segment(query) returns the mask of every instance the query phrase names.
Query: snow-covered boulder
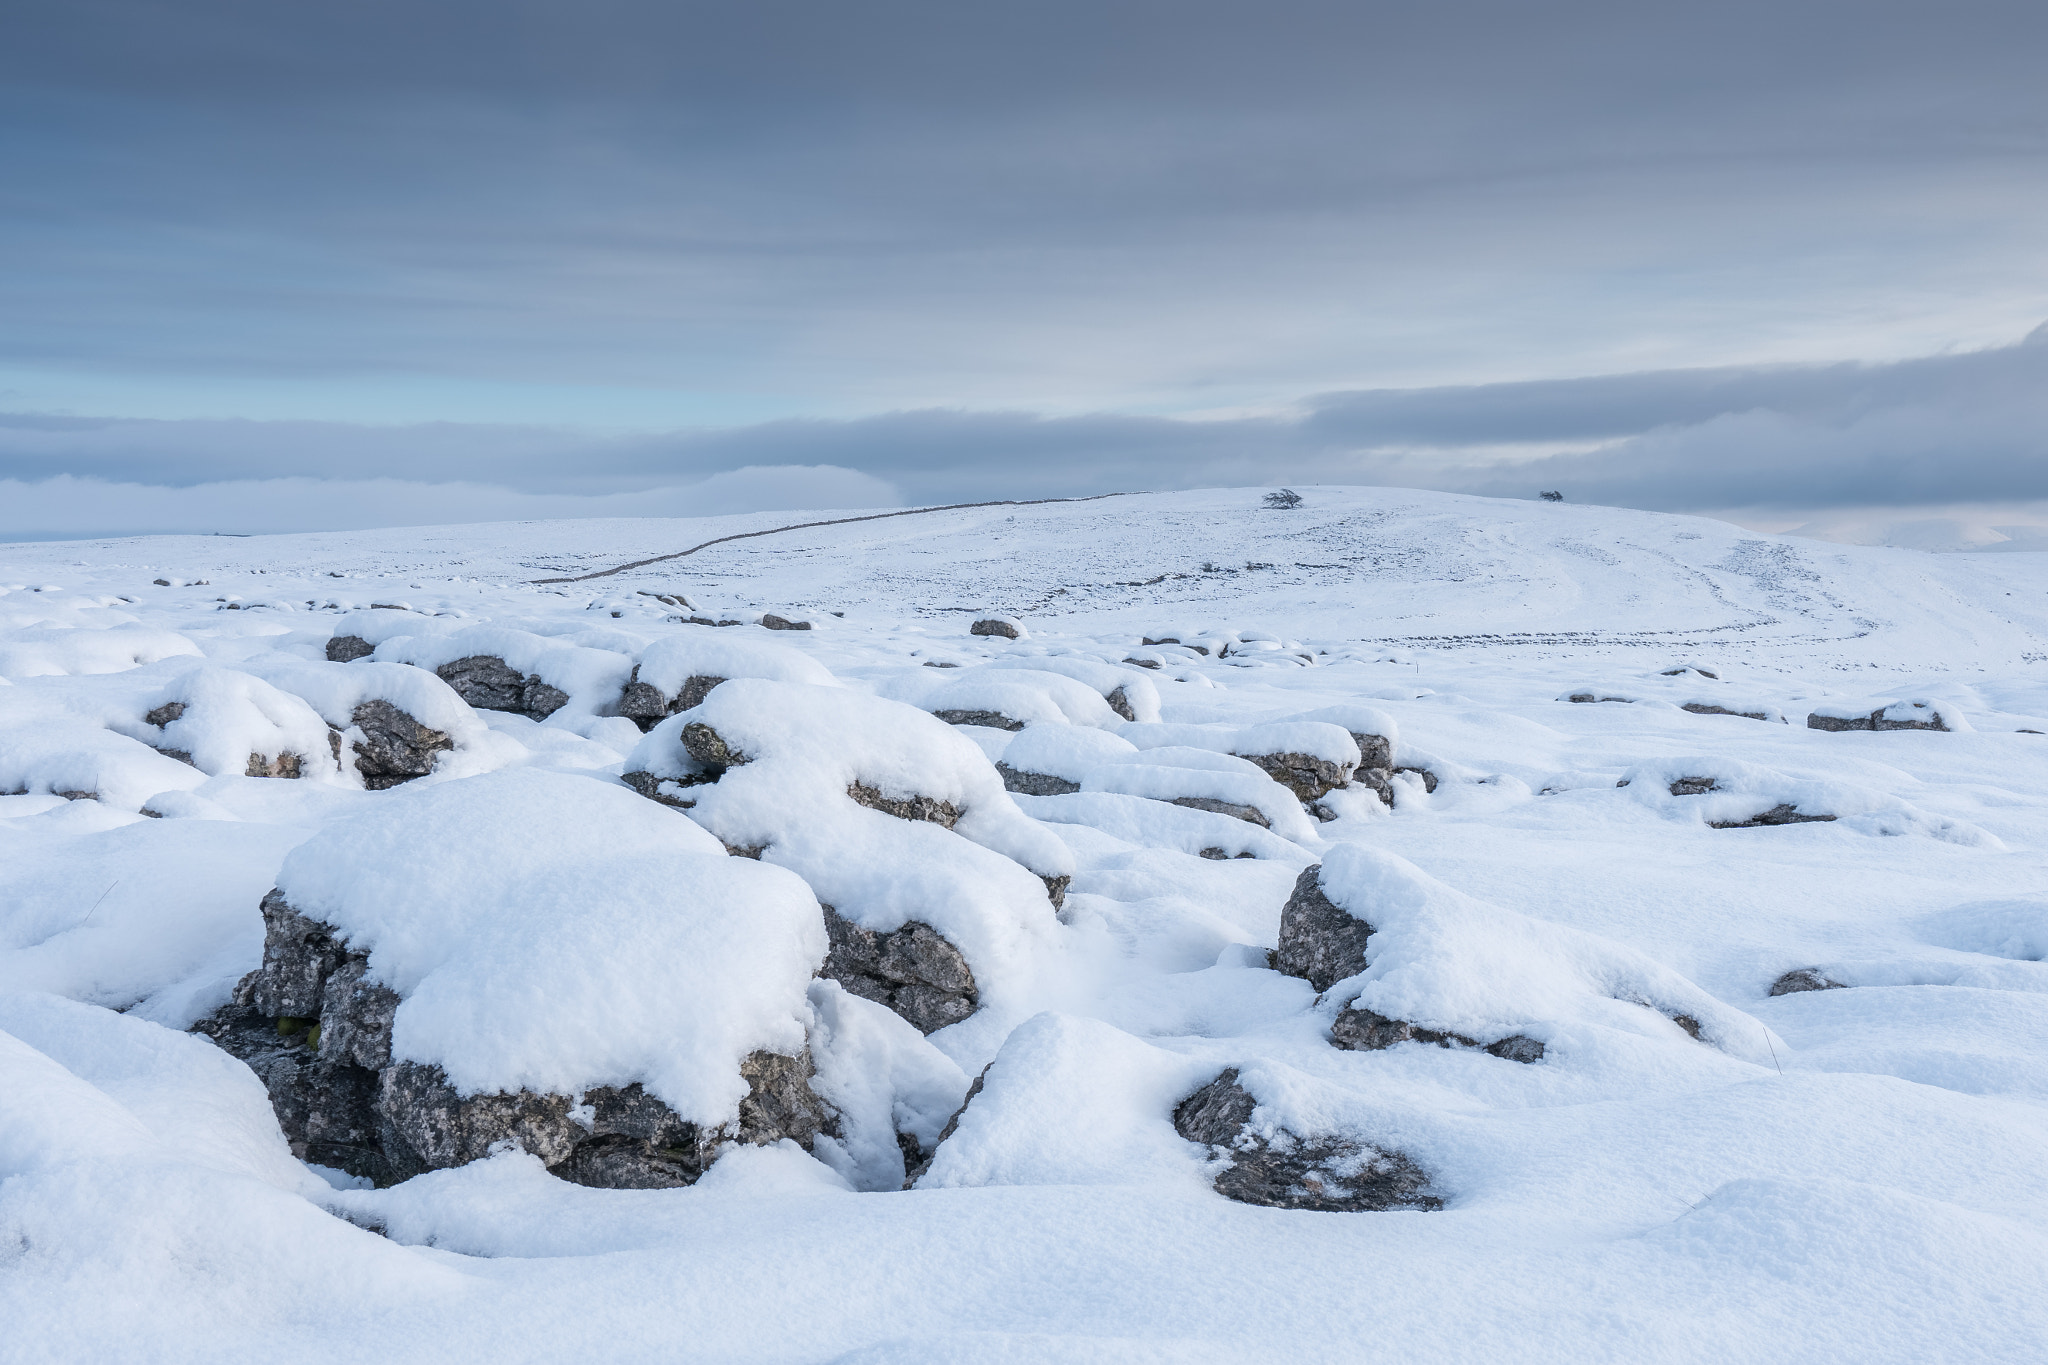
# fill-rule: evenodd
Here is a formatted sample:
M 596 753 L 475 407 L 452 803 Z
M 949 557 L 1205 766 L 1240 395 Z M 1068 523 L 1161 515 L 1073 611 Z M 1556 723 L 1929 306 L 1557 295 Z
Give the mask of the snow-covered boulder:
M 882 680 L 876 689 L 883 696 L 918 707 L 950 724 L 980 726 L 1015 731 L 1035 722 L 1115 728 L 1120 718 L 1112 706 L 1092 686 L 1058 672 L 1028 666 L 1048 661 L 1032 659 L 1013 669 L 989 665 L 966 669 L 917 670 Z
M 353 771 L 368 790 L 385 790 L 438 770 L 451 775 L 467 775 L 509 762 L 521 752 L 515 742 L 493 733 L 449 685 L 429 671 L 397 663 L 362 660 L 348 664 L 268 660 L 246 664 L 247 670 L 279 689 L 303 700 L 336 735 L 343 771 Z
M 196 768 L 157 752 L 152 746 L 77 718 L 51 714 L 47 716 L 0 719 L 0 795 L 45 793 L 73 800 L 94 799 L 121 811 L 139 812 L 151 798 L 166 792 L 191 790 L 208 780 Z
M 1175 1131 L 1188 1141 L 1208 1146 L 1219 1168 L 1212 1184 L 1218 1193 L 1236 1201 L 1269 1207 L 1337 1212 L 1441 1209 L 1443 1200 L 1429 1192 L 1429 1175 L 1403 1154 L 1335 1135 L 1299 1135 L 1275 1120 L 1242 1084 L 1239 1071 L 1232 1067 L 1177 1105 L 1173 1117 Z
M 632 662 L 625 654 L 573 645 L 525 631 L 493 626 L 473 626 L 446 633 L 395 635 L 376 646 L 374 660 L 410 664 L 433 671 L 473 708 L 519 713 L 541 721 L 566 710 L 572 719 L 589 720 L 613 710 L 632 672 Z
M 138 701 L 143 714 L 119 729 L 163 753 L 211 775 L 289 778 L 335 776 L 339 773 L 340 737 L 304 700 L 246 672 L 202 665 L 168 679 Z
M 15 678 L 90 675 L 122 672 L 169 658 L 200 655 L 202 651 L 190 638 L 172 631 L 128 624 L 117 624 L 98 629 L 64 625 L 37 625 L 8 630 L 0 639 L 0 677 Z
M 1869 789 L 1866 785 L 1792 775 L 1762 766 L 1709 756 L 1661 758 L 1630 767 L 1617 784 L 1631 800 L 1676 821 L 1699 821 L 1713 829 L 1740 829 L 1837 822 L 1860 833 L 1888 835 L 1920 834 L 1956 844 L 1996 847 L 1994 836 L 1966 822 L 1929 814 L 1904 801 Z
M 999 658 L 985 667 L 995 670 L 1015 670 L 1054 674 L 1078 681 L 1095 691 L 1118 717 L 1130 722 L 1157 722 L 1160 716 L 1160 701 L 1156 687 L 1150 678 L 1126 668 L 1094 660 L 1063 656 L 1037 656 Z
M 1205 749 L 1171 746 L 1139 751 L 1087 771 L 1081 790 L 1139 796 L 1243 820 L 1297 842 L 1316 843 L 1319 839 L 1295 796 L 1251 761 Z
M 1323 720 L 1292 720 L 1248 726 L 1213 724 L 1131 724 L 1118 731 L 1120 736 L 1139 749 L 1202 749 L 1246 760 L 1290 790 L 1300 802 L 1312 802 L 1350 781 L 1361 762 L 1361 744 L 1343 726 Z
M 731 858 L 691 822 L 601 781 L 526 769 L 407 790 L 323 831 L 291 852 L 263 906 L 266 932 L 262 966 L 237 989 L 236 1003 L 200 1027 L 249 1062 L 268 1085 L 285 1131 L 306 1158 L 388 1181 L 477 1159 L 508 1139 L 579 1184 L 657 1186 L 692 1182 L 725 1142 L 811 1141 L 831 1118 L 809 1087 L 807 986 L 828 948 L 818 906 L 800 880 L 778 869 Z
M 1872 704 L 1865 702 L 1831 703 L 1814 708 L 1807 718 L 1808 729 L 1834 732 L 1920 730 L 1944 732 L 1969 729 L 1967 722 L 1953 704 L 1931 699 L 1908 699 Z
M 915 707 L 844 688 L 737 678 L 712 691 L 700 706 L 668 719 L 648 734 L 626 763 L 628 781 L 672 800 L 731 849 L 792 869 L 805 879 L 837 921 L 827 971 L 851 991 L 889 1005 L 924 1030 L 939 1028 L 1008 993 L 1028 972 L 1029 960 L 1049 942 L 1056 910 L 1075 867 L 1061 840 L 1020 813 L 978 744 Z
M 1479 901 L 1437 881 L 1395 855 L 1349 843 L 1333 849 L 1319 867 L 1305 870 L 1283 914 L 1276 968 L 1309 980 L 1339 1012 L 1332 1019 L 1339 1045 L 1369 1049 L 1408 1040 L 1484 1048 L 1515 1060 L 1535 1060 L 1560 1038 L 1598 1027 L 1673 1039 L 1693 1038 L 1742 1059 L 1763 1063 L 1773 1042 L 1761 1023 L 1715 999 L 1683 976 L 1631 949 L 1585 932 L 1536 920 Z
M 836 685 L 830 670 L 797 649 L 748 639 L 692 631 L 655 642 L 642 651 L 617 705 L 617 714 L 633 720 L 645 732 L 670 715 L 696 707 L 717 685 L 730 678 L 761 678 L 823 686 Z
M 1037 796 L 1055 795 L 1079 791 L 1086 774 L 1095 767 L 1127 758 L 1139 752 L 1130 742 L 1107 730 L 1061 724 L 1038 723 L 1025 726 L 1003 749 L 996 768 L 1009 791 Z

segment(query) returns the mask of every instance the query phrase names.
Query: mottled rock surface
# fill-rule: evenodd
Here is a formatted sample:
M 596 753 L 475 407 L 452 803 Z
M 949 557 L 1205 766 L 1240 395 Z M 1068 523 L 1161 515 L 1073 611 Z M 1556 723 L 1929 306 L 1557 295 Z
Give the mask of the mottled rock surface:
M 331 637 L 325 647 L 326 658 L 331 662 L 348 662 L 373 655 L 375 647 L 364 638 L 350 634 Z
M 1308 980 L 1318 992 L 1365 969 L 1367 941 L 1373 927 L 1328 900 L 1319 883 L 1320 863 L 1303 869 L 1283 910 L 1275 966 L 1278 971 Z
M 1254 807 L 1207 797 L 1187 796 L 1172 799 L 1171 804 L 1222 815 L 1248 822 L 1262 828 L 1270 828 L 1270 822 L 1264 813 Z
M 1020 638 L 1021 630 L 1017 623 L 1006 618 L 989 618 L 975 621 L 970 627 L 970 635 L 981 637 L 998 637 L 1010 639 Z
M 1717 821 L 1709 822 L 1711 828 L 1719 829 L 1765 827 L 1814 822 L 1832 822 L 1838 818 L 1832 814 L 1811 814 L 1799 812 L 1793 804 L 1781 803 L 1748 819 L 1737 821 Z
M 1532 1063 L 1543 1058 L 1545 1047 L 1540 1041 L 1521 1035 L 1513 1035 L 1490 1044 L 1453 1032 L 1428 1029 L 1354 1005 L 1339 1012 L 1332 1024 L 1332 1040 L 1335 1046 L 1347 1050 L 1381 1050 L 1405 1041 L 1484 1051 L 1492 1055 L 1517 1062 Z
M 454 748 L 449 734 L 425 726 L 408 713 L 385 700 L 374 699 L 355 706 L 350 718 L 363 737 L 355 744 L 355 765 L 369 790 L 383 790 L 432 772 L 436 754 Z
M 813 627 L 810 621 L 795 621 L 770 613 L 762 616 L 760 623 L 765 629 L 784 631 L 810 631 Z
M 951 830 L 962 813 L 953 803 L 922 795 L 893 797 L 856 781 L 847 787 L 847 793 L 856 803 L 902 819 L 927 821 Z
M 439 1067 L 392 1057 L 392 1027 L 401 998 L 369 978 L 366 957 L 348 950 L 325 924 L 299 913 L 274 889 L 261 903 L 266 929 L 263 965 L 240 984 L 230 1005 L 194 1028 L 246 1062 L 264 1083 L 294 1154 L 386 1185 L 484 1157 L 496 1143 L 511 1140 L 567 1181 L 613 1188 L 664 1188 L 692 1183 L 727 1142 L 771 1143 L 787 1137 L 806 1145 L 837 1121 L 808 1085 L 813 1067 L 808 1051 L 792 1056 L 757 1051 L 739 1065 L 749 1089 L 733 1122 L 711 1130 L 689 1122 L 637 1085 L 591 1088 L 579 1097 L 531 1092 L 459 1094 Z
M 1215 1158 L 1231 1163 L 1213 1178 L 1215 1191 L 1238 1202 L 1278 1208 L 1323 1211 L 1382 1211 L 1401 1208 L 1431 1210 L 1442 1208 L 1442 1200 L 1428 1192 L 1429 1176 L 1405 1155 L 1337 1136 L 1304 1137 L 1280 1128 L 1268 1137 L 1250 1127 L 1257 1102 L 1239 1083 L 1238 1071 L 1227 1070 L 1182 1102 L 1173 1113 L 1174 1129 L 1186 1140 L 1208 1146 Z
M 474 708 L 522 713 L 536 720 L 544 719 L 567 703 L 567 694 L 536 676 L 523 674 L 497 656 L 478 655 L 452 661 L 433 670 L 467 703 Z
M 978 1006 L 978 990 L 971 970 L 960 951 L 928 925 L 914 920 L 886 934 L 858 926 L 827 905 L 824 910 L 830 948 L 820 976 L 839 982 L 848 992 L 884 1005 L 926 1034 L 972 1016 Z
M 1767 721 L 1771 718 L 1767 713 L 1761 712 L 1737 710 L 1715 704 L 1693 702 L 1683 704 L 1681 709 L 1694 714 L 1709 715 L 1727 715 L 1761 721 Z
M 1768 993 L 1772 998 L 1789 994 L 1847 988 L 1844 983 L 1835 981 L 1815 969 L 1803 968 L 1789 971 L 1773 982 Z
M 977 726 L 1012 731 L 1021 731 L 1026 723 L 998 712 L 978 709 L 943 709 L 931 712 L 936 718 L 950 725 Z
M 1244 754 L 1238 755 L 1260 768 L 1304 803 L 1316 802 L 1330 791 L 1346 785 L 1352 778 L 1355 767 L 1297 751 L 1273 754 Z
M 998 761 L 996 768 L 1007 790 L 1017 793 L 1041 796 L 1065 794 L 1080 791 L 1080 783 L 1055 775 L 1022 771 Z

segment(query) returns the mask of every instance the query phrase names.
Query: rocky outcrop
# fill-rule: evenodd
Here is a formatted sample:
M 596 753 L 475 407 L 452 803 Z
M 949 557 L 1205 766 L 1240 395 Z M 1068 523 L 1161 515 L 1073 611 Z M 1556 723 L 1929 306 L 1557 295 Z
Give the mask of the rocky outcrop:
M 372 655 L 375 648 L 367 639 L 351 634 L 332 636 L 326 643 L 325 654 L 328 661 L 344 663 Z
M 848 992 L 882 1004 L 926 1034 L 970 1017 L 978 1007 L 978 992 L 973 974 L 960 951 L 928 925 L 914 920 L 891 932 L 879 932 L 854 924 L 827 905 L 824 910 L 830 948 L 820 975 L 840 983 Z
M 1845 984 L 1831 979 L 1816 969 L 1803 968 L 1788 971 L 1772 983 L 1768 993 L 1771 998 L 1790 994 L 1846 988 Z
M 1173 797 L 1170 804 L 1221 815 L 1245 821 L 1261 828 L 1271 829 L 1270 821 L 1264 813 L 1252 806 L 1229 802 L 1215 798 L 1195 796 Z
M 979 709 L 943 709 L 931 712 L 936 718 L 947 724 L 974 726 L 1012 731 L 1021 731 L 1026 723 L 995 711 Z
M 194 1028 L 249 1064 L 265 1085 L 285 1135 L 301 1160 L 342 1169 L 384 1185 L 478 1159 L 507 1139 L 542 1160 L 557 1176 L 577 1183 L 613 1188 L 664 1188 L 692 1183 L 728 1142 L 771 1143 L 787 1137 L 806 1145 L 836 1120 L 810 1088 L 811 1057 L 756 1052 L 739 1065 L 749 1088 L 735 1121 L 713 1129 L 688 1122 L 638 1085 L 590 1088 L 580 1096 L 527 1092 L 461 1095 L 437 1066 L 393 1058 L 391 1036 L 400 997 L 368 977 L 367 960 L 338 940 L 329 926 L 301 914 L 273 890 L 261 903 L 266 932 L 262 967 L 242 980 L 230 1005 Z
M 1837 716 L 1813 713 L 1807 717 L 1807 728 L 1826 732 L 1915 730 L 1947 732 L 1949 728 L 1938 710 L 1926 702 L 1890 703 L 1865 715 Z
M 1726 715 L 1768 722 L 1771 718 L 1768 713 L 1757 711 L 1746 711 L 1733 709 L 1716 704 L 1690 702 L 1682 705 L 1681 709 L 1694 714 L 1707 715 Z
M 499 656 L 477 655 L 454 660 L 433 670 L 472 708 L 519 713 L 536 720 L 543 720 L 567 703 L 569 695 L 535 675 L 522 674 Z
M 385 700 L 375 699 L 356 705 L 350 717 L 361 736 L 354 745 L 354 763 L 369 790 L 383 790 L 431 773 L 436 755 L 455 747 L 449 734 L 423 725 L 416 718 Z
M 1251 1128 L 1256 1101 L 1239 1083 L 1239 1073 L 1233 1069 L 1223 1073 L 1175 1107 L 1173 1127 L 1183 1139 L 1207 1146 L 1215 1158 L 1230 1163 L 1213 1178 L 1213 1189 L 1235 1201 L 1267 1207 L 1322 1211 L 1380 1211 L 1398 1209 L 1440 1210 L 1442 1199 L 1428 1192 L 1429 1176 L 1405 1155 L 1337 1136 L 1302 1136 L 1280 1129 L 1269 1136 Z
M 1298 752 L 1284 752 L 1271 754 L 1244 753 L 1236 755 L 1256 765 L 1305 804 L 1317 801 L 1329 792 L 1346 785 L 1351 779 L 1356 766 Z
M 1040 796 L 1065 794 L 1080 791 L 1080 783 L 1050 774 L 1021 771 L 998 761 L 996 768 L 1007 790 L 1016 793 Z
M 1366 944 L 1373 927 L 1328 900 L 1319 883 L 1320 863 L 1303 869 L 1283 910 L 1274 965 L 1282 973 L 1306 979 L 1320 994 L 1338 981 L 1362 972 L 1367 965 Z
M 690 757 L 707 769 L 713 778 L 732 767 L 744 765 L 750 760 L 745 754 L 731 746 L 707 723 L 693 721 L 684 726 L 679 738 L 683 748 Z
M 686 678 L 676 697 L 667 697 L 655 686 L 640 679 L 637 662 L 615 708 L 617 714 L 632 720 L 644 732 L 650 731 L 668 716 L 692 709 L 702 703 L 711 690 L 727 680 L 723 676 L 695 675 Z
M 623 782 L 644 797 L 679 810 L 688 810 L 696 804 L 689 792 L 690 788 L 707 784 L 713 780 L 709 777 L 692 775 L 675 778 L 663 778 L 645 771 L 630 771 L 620 774 Z
M 1715 778 L 1707 776 L 1682 776 L 1673 780 L 1668 787 L 1669 794 L 1675 797 L 1700 795 L 1718 790 L 1718 783 Z
M 761 626 L 767 629 L 782 631 L 808 631 L 814 628 L 810 621 L 795 621 L 770 613 L 763 615 L 760 621 Z
M 1450 1048 L 1481 1050 L 1497 1057 L 1524 1063 L 1532 1063 L 1543 1058 L 1545 1047 L 1540 1041 L 1521 1035 L 1513 1035 L 1490 1044 L 1453 1032 L 1428 1029 L 1353 1005 L 1339 1012 L 1332 1024 L 1331 1034 L 1334 1045 L 1345 1050 L 1367 1051 L 1384 1049 L 1403 1042 L 1416 1042 Z
M 999 637 L 1013 640 L 1021 637 L 1022 629 L 1018 623 L 1007 618 L 986 618 L 974 622 L 970 627 L 970 635 L 980 637 Z
M 922 795 L 892 797 L 856 781 L 847 787 L 847 794 L 858 804 L 901 819 L 926 821 L 951 830 L 960 818 L 961 811 L 950 802 Z
M 1709 827 L 1717 829 L 1767 827 L 1814 822 L 1834 822 L 1838 817 L 1832 814 L 1816 814 L 1802 813 L 1793 804 L 1781 803 L 1748 819 L 1736 821 L 1709 821 Z

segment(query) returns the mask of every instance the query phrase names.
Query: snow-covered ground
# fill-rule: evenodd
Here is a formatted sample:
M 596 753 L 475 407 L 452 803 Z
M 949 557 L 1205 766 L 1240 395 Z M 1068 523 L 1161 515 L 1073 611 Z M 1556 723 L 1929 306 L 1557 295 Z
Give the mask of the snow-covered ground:
M 1242 489 L 932 512 L 740 538 L 615 575 L 542 584 L 816 516 L 550 522 L 253 538 L 164 537 L 0 548 L 0 1359 L 975 1361 L 2041 1359 L 2048 1321 L 2048 555 L 1944 556 L 1761 536 L 1712 520 L 1392 490 L 1317 489 L 1293 512 Z M 829 1119 L 813 1139 L 731 1145 L 687 1188 L 603 1189 L 557 1179 L 532 1141 L 381 1187 L 295 1158 L 258 1076 L 200 1032 L 263 957 L 272 887 L 400 999 L 384 1064 L 438 1066 L 458 1092 L 569 1096 L 638 1084 L 705 1132 L 737 1112 L 746 1057 L 808 1053 Z M 1258 1140 L 1364 1144 L 1412 1163 L 1441 1207 L 1334 1212 L 1226 1199 L 1231 1156 L 1176 1131 L 1176 1107 L 1230 1070 L 1255 1102 Z M 822 979 L 828 924 L 881 939 L 926 924 L 965 958 L 972 987 L 886 1003 Z M 1310 888 L 1373 934 L 1323 993 L 1271 951 L 1304 868 Z M 501 658 L 510 709 L 473 709 L 431 670 Z M 1307 803 L 1271 777 L 1280 755 L 1359 767 L 1352 782 Z M 1355 1050 L 1331 1042 L 1362 1012 L 1453 1038 Z M 443 738 L 377 768 L 374 701 Z M 1354 735 L 1387 740 L 1381 800 Z M 1876 714 L 1919 729 L 1813 729 Z M 1797 970 L 1842 987 L 1770 993 Z M 968 633 L 996 616 L 1021 623 L 1021 639 Z

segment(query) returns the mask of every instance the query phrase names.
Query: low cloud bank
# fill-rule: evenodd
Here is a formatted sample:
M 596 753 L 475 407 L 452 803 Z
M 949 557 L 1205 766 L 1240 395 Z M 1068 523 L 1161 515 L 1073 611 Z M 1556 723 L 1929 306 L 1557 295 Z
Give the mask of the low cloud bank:
M 858 471 L 826 466 L 737 468 L 685 486 L 606 494 L 532 493 L 470 482 L 429 482 L 388 478 L 350 480 L 301 477 L 222 481 L 175 487 L 64 476 L 38 481 L 0 480 L 0 539 L 46 539 L 177 532 L 243 534 L 570 517 L 695 516 L 792 509 L 894 507 L 902 504 L 896 490 L 884 481 Z
M 1821 522 L 1859 508 L 1860 528 L 1958 518 L 1932 509 L 1967 506 L 1964 530 L 1899 532 L 1965 546 L 2027 539 L 1987 528 L 2037 525 L 2026 505 L 2048 499 L 2048 325 L 2010 346 L 1889 363 L 1724 368 L 1417 390 L 1362 390 L 1309 396 L 1291 413 L 1220 420 L 928 409 L 849 420 L 789 420 L 727 430 L 607 435 L 555 429 L 438 424 L 394 428 L 312 423 L 131 421 L 31 415 L 0 416 L 0 533 L 4 536 L 96 534 L 120 530 L 317 529 L 548 516 L 663 515 L 806 507 L 855 507 L 1277 483 L 1380 484 L 1518 498 L 1555 488 L 1571 501 L 1689 512 L 1742 508 L 1745 522 Z

